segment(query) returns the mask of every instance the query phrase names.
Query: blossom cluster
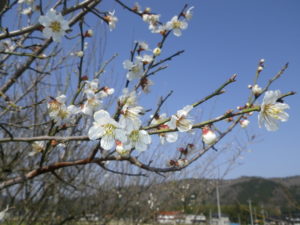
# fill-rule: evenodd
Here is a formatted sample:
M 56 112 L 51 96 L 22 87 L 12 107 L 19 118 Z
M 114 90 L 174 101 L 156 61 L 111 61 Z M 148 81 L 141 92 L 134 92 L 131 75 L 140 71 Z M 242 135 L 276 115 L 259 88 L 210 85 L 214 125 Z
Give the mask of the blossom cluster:
M 178 37 L 182 35 L 182 30 L 183 30 L 187 29 L 188 25 L 187 21 L 191 19 L 192 17 L 192 9 L 195 7 L 190 7 L 187 11 L 183 13 L 183 19 L 179 19 L 181 18 L 177 15 L 172 17 L 172 19 L 164 24 L 160 22 L 160 16 L 162 15 L 156 14 L 152 14 L 149 9 L 142 15 L 143 21 L 149 24 L 149 30 L 153 33 L 159 33 L 164 34 L 169 31 L 172 31 L 174 35 Z
M 106 87 L 98 88 L 99 80 L 95 79 L 90 81 L 84 81 L 84 85 L 82 91 L 84 99 L 79 106 L 65 104 L 67 96 L 63 95 L 51 99 L 48 103 L 48 109 L 50 117 L 58 124 L 62 124 L 71 122 L 75 115 L 81 113 L 88 116 L 93 116 L 93 124 L 88 131 L 88 136 L 90 140 L 100 140 L 101 147 L 105 150 L 115 149 L 120 155 L 126 155 L 135 150 L 142 152 L 146 150 L 151 143 L 152 139 L 149 133 L 149 129 L 143 128 L 142 116 L 145 112 L 144 108 L 138 104 L 137 90 L 139 86 L 136 86 L 134 90 L 130 90 L 126 85 L 122 95 L 118 97 L 118 109 L 113 116 L 107 111 L 103 109 L 103 99 L 114 93 L 114 89 Z M 147 75 L 148 71 L 162 51 L 160 43 L 152 50 L 146 42 L 140 41 L 136 43 L 136 49 L 130 60 L 123 61 L 123 68 L 127 70 L 126 77 L 128 82 L 136 80 L 144 92 L 149 93 L 149 86 L 154 85 Z M 256 83 L 253 85 L 249 85 L 252 94 L 255 98 L 253 102 L 247 103 L 245 107 L 250 108 L 258 97 L 265 92 L 263 101 L 259 108 L 259 112 L 258 119 L 260 127 L 264 125 L 268 131 L 272 131 L 278 129 L 278 121 L 287 121 L 288 115 L 284 110 L 289 108 L 288 104 L 280 102 L 281 94 L 279 90 L 275 91 L 267 91 L 262 88 Z M 168 117 L 165 113 L 153 115 L 150 121 L 150 130 L 158 134 L 161 144 L 169 143 L 173 143 L 177 141 L 179 133 L 186 132 L 190 132 L 193 128 L 193 120 L 190 119 L 189 113 L 195 107 L 192 105 L 187 105 L 175 114 Z M 167 22 L 163 24 L 160 20 L 161 15 L 152 13 L 150 7 L 142 11 L 140 5 L 135 5 L 133 10 L 139 13 L 144 21 L 149 25 L 149 30 L 153 33 L 159 33 L 163 35 L 171 33 L 178 37 L 182 35 L 182 31 L 188 27 L 188 22 L 192 17 L 193 6 L 176 16 L 174 16 Z M 60 41 L 62 36 L 70 29 L 68 22 L 64 19 L 62 15 L 51 8 L 45 15 L 40 16 L 39 22 L 43 27 L 43 33 L 45 37 L 51 38 L 55 41 Z M 201 127 L 202 133 L 201 139 L 203 144 L 209 147 L 213 147 L 217 142 L 219 138 L 217 133 L 211 123 Z M 118 20 L 114 11 L 105 14 L 103 18 L 108 25 L 110 30 L 114 29 Z M 245 128 L 251 123 L 248 119 L 250 113 L 246 113 L 239 121 L 241 127 Z M 36 152 L 41 152 L 45 147 L 44 143 L 38 142 L 33 147 Z M 264 60 L 261 60 L 257 70 L 258 76 L 264 67 Z M 174 163 L 182 166 L 186 165 L 186 159 Z M 94 31 L 90 30 L 85 33 L 85 37 L 91 37 Z M 83 57 L 83 52 L 77 52 L 76 56 Z M 30 4 L 30 0 L 25 2 Z M 229 116 L 228 121 L 232 121 Z M 19 1 L 20 4 L 25 1 Z
M 147 131 L 140 129 L 141 123 L 140 117 L 143 113 L 143 107 L 137 105 L 137 97 L 135 91 L 129 92 L 128 89 L 124 89 L 123 94 L 119 98 L 120 113 L 120 117 L 118 121 L 114 119 L 110 116 L 109 112 L 102 110 L 97 111 L 94 115 L 94 121 L 93 125 L 89 130 L 88 135 L 91 140 L 95 140 L 101 138 L 101 147 L 106 150 L 108 150 L 116 146 L 116 150 L 121 154 L 127 154 L 131 149 L 135 149 L 139 151 L 145 151 L 151 142 L 151 138 Z

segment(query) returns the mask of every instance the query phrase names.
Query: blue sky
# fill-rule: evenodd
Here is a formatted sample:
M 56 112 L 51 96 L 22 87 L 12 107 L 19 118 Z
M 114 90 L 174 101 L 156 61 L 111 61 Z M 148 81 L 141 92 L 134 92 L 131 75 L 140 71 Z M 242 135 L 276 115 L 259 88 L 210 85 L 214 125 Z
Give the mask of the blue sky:
M 163 51 L 164 57 L 184 48 L 185 53 L 168 63 L 169 68 L 153 78 L 155 85 L 152 89 L 151 97 L 144 98 L 144 105 L 156 104 L 158 96 L 167 94 L 169 90 L 175 90 L 174 94 L 166 105 L 165 111 L 172 113 L 186 105 L 194 102 L 208 94 L 234 73 L 238 74 L 237 82 L 228 88 L 228 92 L 222 96 L 201 107 L 203 119 L 208 119 L 210 115 L 215 116 L 244 103 L 248 95 L 247 85 L 253 81 L 258 59 L 265 58 L 265 68 L 258 83 L 263 86 L 287 61 L 290 65 L 282 78 L 274 83 L 271 89 L 279 89 L 283 92 L 294 91 L 299 93 L 300 75 L 300 2 L 296 0 L 253 0 L 249 1 L 231 0 L 196 0 L 192 1 L 176 0 L 159 0 L 147 1 L 138 1 L 142 7 L 150 6 L 153 11 L 162 15 L 161 20 L 165 22 L 178 13 L 185 3 L 195 7 L 193 19 L 189 23 L 189 27 L 180 38 L 173 36 L 169 38 Z M 264 129 L 259 129 L 257 123 L 257 115 L 252 116 L 248 132 L 258 136 L 259 141 L 248 148 L 252 151 L 244 153 L 244 159 L 239 162 L 243 163 L 238 166 L 228 174 L 227 178 L 231 178 L 245 175 L 271 177 L 300 175 L 300 151 L 299 147 L 300 133 L 298 127 L 300 123 L 299 95 L 288 97 L 287 102 L 292 108 L 288 111 L 291 119 L 286 123 L 282 123 L 278 132 L 268 132 Z M 159 36 L 151 34 L 144 23 L 135 15 L 129 14 L 113 1 L 106 1 L 103 6 L 108 10 L 115 10 L 119 20 L 116 30 L 107 33 L 107 45 L 103 56 L 107 58 L 114 53 L 118 52 L 119 56 L 115 64 L 117 71 L 121 77 L 126 72 L 122 70 L 121 63 L 129 56 L 129 51 L 134 40 L 145 40 L 153 48 L 159 40 Z M 239 128 L 235 130 L 234 136 L 245 136 L 245 131 Z M 125 1 L 132 5 L 135 1 Z

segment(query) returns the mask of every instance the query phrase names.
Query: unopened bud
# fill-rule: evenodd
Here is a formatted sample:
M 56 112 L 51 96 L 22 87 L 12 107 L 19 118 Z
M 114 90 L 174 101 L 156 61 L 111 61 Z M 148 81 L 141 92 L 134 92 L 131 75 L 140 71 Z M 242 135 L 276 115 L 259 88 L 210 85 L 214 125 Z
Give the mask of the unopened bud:
M 149 7 L 145 8 L 144 13 L 148 13 L 148 15 L 151 11 L 151 9 L 152 8 Z
M 241 120 L 240 122 L 240 126 L 243 128 L 245 128 L 249 125 L 250 121 L 246 119 L 245 120 Z
M 260 59 L 259 63 L 262 64 L 265 62 L 265 59 Z
M 250 83 L 248 86 L 249 89 L 252 89 L 252 85 Z
M 252 87 L 252 91 L 255 96 L 257 96 L 261 94 L 262 92 L 262 88 L 260 87 L 256 84 Z
M 81 79 L 82 81 L 87 80 L 88 80 L 88 76 L 86 75 L 82 76 Z
M 38 56 L 40 57 L 38 58 L 43 59 L 47 58 L 47 55 L 43 53 Z
M 153 51 L 154 56 L 159 56 L 161 53 L 161 49 L 158 47 L 156 47 Z
M 51 146 L 56 146 L 58 144 L 57 140 L 51 140 L 50 144 L 51 142 Z
M 87 37 L 92 37 L 94 32 L 92 31 L 94 30 L 90 29 L 86 31 L 84 36 Z
M 230 79 L 231 81 L 235 81 L 235 80 L 237 76 L 237 74 L 233 74 Z
M 262 65 L 261 67 L 260 65 L 257 70 L 259 72 L 261 72 L 263 69 Z
M 77 51 L 79 52 L 75 52 L 75 55 L 79 57 L 83 57 L 84 53 L 83 51 Z

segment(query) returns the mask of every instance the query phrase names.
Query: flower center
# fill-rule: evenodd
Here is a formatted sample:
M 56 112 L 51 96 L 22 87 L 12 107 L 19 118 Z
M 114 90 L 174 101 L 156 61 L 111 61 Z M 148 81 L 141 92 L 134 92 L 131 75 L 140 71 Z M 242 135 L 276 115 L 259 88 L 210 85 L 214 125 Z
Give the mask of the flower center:
M 114 136 L 114 131 L 115 133 L 116 126 L 115 126 L 112 124 L 106 124 L 103 126 L 105 130 L 105 135 Z
M 138 142 L 139 138 L 139 131 L 138 130 L 134 130 L 134 132 L 133 130 L 129 136 L 130 140 L 132 140 L 132 142 Z
M 89 105 L 93 107 L 99 106 L 98 105 L 98 103 L 95 98 L 92 98 L 87 100 L 88 104 Z
M 67 118 L 69 114 L 68 111 L 63 110 L 59 110 L 58 116 L 63 119 Z
M 54 101 L 49 102 L 49 110 L 50 112 L 57 111 L 59 110 L 62 104 L 57 101 L 54 100 Z
M 136 65 L 132 67 L 131 70 L 132 72 L 136 73 L 140 72 L 140 69 L 138 65 Z
M 181 25 L 181 21 L 174 21 L 173 24 L 173 29 L 180 29 Z
M 273 107 L 275 106 L 270 104 L 268 105 L 266 105 L 265 108 L 265 113 L 276 119 L 280 119 L 279 114 L 282 113 L 282 110 L 277 107 Z
M 60 32 L 61 30 L 61 23 L 58 21 L 55 21 L 51 22 L 50 26 L 49 26 L 52 30 L 54 32 Z

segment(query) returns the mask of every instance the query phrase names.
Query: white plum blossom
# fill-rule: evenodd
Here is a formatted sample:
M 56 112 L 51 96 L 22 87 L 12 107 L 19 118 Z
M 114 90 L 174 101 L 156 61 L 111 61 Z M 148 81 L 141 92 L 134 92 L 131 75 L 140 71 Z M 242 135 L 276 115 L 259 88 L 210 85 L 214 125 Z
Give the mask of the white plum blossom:
M 203 142 L 207 145 L 212 145 L 216 143 L 217 139 L 217 135 L 207 126 L 206 126 L 202 128 L 202 138 Z
M 153 60 L 153 56 L 152 55 L 148 55 L 146 54 L 142 56 L 137 56 L 136 58 L 137 60 L 142 62 L 144 64 L 148 64 L 152 62 Z
M 66 30 L 70 29 L 68 22 L 69 21 L 64 20 L 63 16 L 59 13 L 57 13 L 54 9 L 50 9 L 44 16 L 40 16 L 39 21 L 40 24 L 44 26 L 43 33 L 46 38 L 48 38 L 52 37 L 53 41 L 58 42 L 62 41 L 61 40 L 61 37 L 65 35 L 66 31 Z
M 8 39 L 6 40 L 4 40 L 0 41 L 0 51 L 9 52 L 14 50 L 14 44 Z
M 102 102 L 100 99 L 100 95 L 99 94 L 95 94 L 92 90 L 87 90 L 85 93 L 87 97 L 87 99 L 83 106 L 82 107 L 81 111 L 85 114 L 87 115 L 91 115 L 96 111 L 100 109 Z
M 137 98 L 136 91 L 131 91 L 130 93 L 129 89 L 125 88 L 124 88 L 122 92 L 123 92 L 123 96 L 122 94 L 119 98 L 119 104 L 123 106 L 127 105 L 128 106 L 136 106 L 137 104 Z
M 161 144 L 165 144 L 166 142 L 171 143 L 173 143 L 177 141 L 178 137 L 178 133 L 176 132 L 168 132 L 164 133 L 159 133 L 160 140 Z M 151 124 L 151 125 L 155 125 L 160 123 L 166 119 L 166 114 L 164 113 L 159 116 L 156 116 L 152 119 Z M 170 129 L 169 125 L 169 121 L 168 123 L 162 124 L 158 126 L 158 130 L 163 130 Z
M 246 119 L 240 121 L 240 125 L 242 128 L 246 128 L 250 123 L 250 121 Z
M 114 88 L 110 88 L 105 86 L 106 87 L 101 88 L 100 92 L 98 93 L 101 99 L 102 98 L 108 97 L 108 96 L 113 94 L 114 92 Z
M 124 156 L 129 154 L 130 152 L 130 147 L 126 145 L 125 145 L 120 141 L 116 140 L 116 153 L 117 151 L 119 155 Z
M 168 132 L 164 133 L 160 133 L 159 135 L 161 144 L 165 144 L 167 142 L 169 143 L 173 143 L 177 141 L 178 137 L 178 133 L 176 132 Z M 170 129 L 170 128 L 168 124 L 169 123 L 165 124 L 159 125 L 159 130 Z
M 160 15 L 158 14 L 143 14 L 142 18 L 144 19 L 142 20 L 148 23 L 149 23 L 149 30 L 151 30 L 151 32 L 156 33 L 157 33 L 157 27 L 158 29 Z
M 189 8 L 184 14 L 185 19 L 190 20 L 192 18 L 193 14 L 192 10 L 194 9 L 194 6 L 193 6 Z
M 138 151 L 142 151 L 140 152 L 147 150 L 148 145 L 151 143 L 151 137 L 148 133 L 147 131 L 143 130 L 134 130 L 130 132 L 128 136 L 128 144 L 131 148 L 135 148 Z
M 46 142 L 44 141 L 36 141 L 32 143 L 32 147 L 33 151 L 29 152 L 28 156 L 29 154 L 29 156 L 33 156 L 45 150 L 46 144 Z
M 68 106 L 68 107 L 65 105 L 66 97 L 65 95 L 61 95 L 56 98 L 52 98 L 51 101 L 48 102 L 47 107 L 49 112 L 49 116 L 57 123 L 60 124 L 64 122 L 69 122 L 71 118 L 71 116 L 76 114 L 80 112 L 80 109 L 77 107 L 73 105 Z
M 171 119 L 169 123 L 170 128 L 173 129 L 178 129 L 178 131 L 182 132 L 186 132 L 192 129 L 192 121 L 188 119 L 187 118 L 188 114 L 193 108 L 193 106 L 191 105 L 187 105 L 182 109 L 177 111 L 176 115 L 172 115 Z
M 115 146 L 116 139 L 117 140 L 123 143 L 127 142 L 127 137 L 125 132 L 121 127 L 119 123 L 117 122 L 112 118 L 110 116 L 108 112 L 104 110 L 98 110 L 94 115 L 94 119 L 93 126 L 89 129 L 88 134 L 88 135 L 91 140 L 95 140 L 101 138 L 101 143 L 100 141 L 101 147 L 105 150 L 109 150 Z
M 133 106 L 133 107 L 126 105 L 124 105 L 121 111 L 119 121 L 120 125 L 127 131 L 130 132 L 133 130 L 138 130 L 141 125 L 140 115 L 144 113 L 144 111 L 143 107 L 139 106 Z
M 84 92 L 86 92 L 90 91 L 97 92 L 98 90 L 98 86 L 99 80 L 97 79 L 95 79 L 91 81 L 85 81 Z
M 285 122 L 288 120 L 289 116 L 284 110 L 289 109 L 289 105 L 285 103 L 277 102 L 277 101 L 281 96 L 281 92 L 278 90 L 274 91 L 267 91 L 264 96 L 260 111 L 258 115 L 259 128 L 260 127 L 265 126 L 268 131 L 274 131 L 278 129 L 279 128 L 278 123 L 279 120 L 283 122 Z
M 256 96 L 260 95 L 262 92 L 263 91 L 261 87 L 260 88 L 258 84 L 255 84 L 251 89 L 253 94 Z
M 138 2 L 135 2 L 133 9 L 135 12 L 142 13 L 141 7 Z
M 113 31 L 111 30 L 115 29 L 117 21 L 118 23 L 118 19 L 115 15 L 115 11 L 111 11 L 113 12 L 108 12 L 108 13 L 104 18 L 107 23 L 108 23 L 110 31 Z
M 150 86 L 152 86 L 154 84 L 151 80 L 146 77 L 143 77 L 140 82 L 142 89 L 144 92 L 145 93 L 149 93 L 150 91 Z
M 123 67 L 128 70 L 128 72 L 126 76 L 129 81 L 132 81 L 130 80 L 141 78 L 144 72 L 143 67 L 143 62 L 140 60 L 136 60 L 134 63 L 129 60 L 125 60 L 123 63 Z
M 183 167 L 187 166 L 189 162 L 188 161 L 187 159 L 179 159 L 177 162 L 177 166 L 179 167 Z
M 184 21 L 179 20 L 178 17 L 179 16 L 174 16 L 171 20 L 166 23 L 166 28 L 169 30 L 173 30 L 173 34 L 178 37 L 181 36 L 182 32 L 182 30 L 186 29 L 188 27 L 188 23 Z
M 47 107 L 48 105 L 48 109 L 50 112 L 53 111 L 59 110 L 60 106 L 61 107 L 64 103 L 65 105 L 66 97 L 65 95 L 61 95 L 55 98 L 52 98 L 50 102 L 49 100 Z
M 29 15 L 33 13 L 33 11 L 32 7 L 28 7 L 24 9 L 21 11 L 22 16 L 23 15 Z
M 137 44 L 138 42 L 138 50 L 141 51 L 148 51 L 149 50 L 149 46 L 146 42 L 142 41 L 138 41 Z
M 58 124 L 66 123 L 71 121 L 72 119 L 72 117 L 71 116 L 79 113 L 81 109 L 73 105 L 69 105 L 69 106 L 64 105 L 59 109 L 61 110 L 52 112 L 49 114 L 52 119 Z

